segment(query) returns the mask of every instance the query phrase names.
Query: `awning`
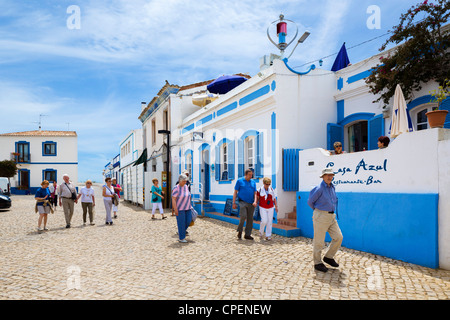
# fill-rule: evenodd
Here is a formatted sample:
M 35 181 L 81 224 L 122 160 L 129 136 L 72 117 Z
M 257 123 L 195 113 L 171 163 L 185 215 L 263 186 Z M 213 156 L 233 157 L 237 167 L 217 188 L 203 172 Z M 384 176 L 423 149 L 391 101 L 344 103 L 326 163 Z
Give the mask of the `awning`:
M 142 153 L 141 155 L 136 161 L 133 165 L 134 166 L 144 163 L 147 161 L 147 148 L 145 148 Z

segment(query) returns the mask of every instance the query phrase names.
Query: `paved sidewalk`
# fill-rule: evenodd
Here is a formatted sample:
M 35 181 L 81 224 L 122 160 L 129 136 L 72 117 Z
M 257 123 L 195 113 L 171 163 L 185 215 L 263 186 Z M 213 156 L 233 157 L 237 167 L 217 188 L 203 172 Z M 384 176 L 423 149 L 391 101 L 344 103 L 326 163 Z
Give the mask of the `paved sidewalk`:
M 363 252 L 342 248 L 336 258 L 341 266 L 324 274 L 314 271 L 312 263 L 312 240 L 304 238 L 286 238 L 274 235 L 271 243 L 258 238 L 258 231 L 254 230 L 255 241 L 237 239 L 234 225 L 208 218 L 199 218 L 190 231 L 187 244 L 178 243 L 176 232 L 176 219 L 168 214 L 168 219 L 151 220 L 150 212 L 122 202 L 119 207 L 118 217 L 112 226 L 105 225 L 105 213 L 100 188 L 96 186 L 97 203 L 95 220 L 96 226 L 82 226 L 82 212 L 80 202 L 76 207 L 71 228 L 66 230 L 62 208 L 58 207 L 57 211 L 48 217 L 49 232 L 37 233 L 38 214 L 34 212 L 34 196 L 12 196 L 13 206 L 10 211 L 0 211 L 0 299 L 196 299 L 296 299 L 450 299 L 450 271 L 431 269 Z

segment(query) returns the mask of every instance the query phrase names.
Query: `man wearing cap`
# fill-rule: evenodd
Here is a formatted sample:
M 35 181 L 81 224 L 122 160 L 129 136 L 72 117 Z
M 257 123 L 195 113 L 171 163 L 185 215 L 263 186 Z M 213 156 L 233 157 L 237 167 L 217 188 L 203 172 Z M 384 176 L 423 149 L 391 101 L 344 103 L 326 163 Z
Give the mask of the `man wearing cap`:
M 341 245 L 343 238 L 341 231 L 335 218 L 336 216 L 337 199 L 334 186 L 333 187 L 332 181 L 334 177 L 334 171 L 330 168 L 322 170 L 322 175 L 320 176 L 323 180 L 320 184 L 311 190 L 308 201 L 308 205 L 313 209 L 313 225 L 314 229 L 313 252 L 314 266 L 316 270 L 324 272 L 328 271 L 328 268 L 322 263 L 324 262 L 333 267 L 339 267 L 339 265 L 334 259 L 334 257 Z M 325 239 L 326 231 L 330 234 L 332 240 L 328 250 L 324 257 L 322 262 L 321 254 Z

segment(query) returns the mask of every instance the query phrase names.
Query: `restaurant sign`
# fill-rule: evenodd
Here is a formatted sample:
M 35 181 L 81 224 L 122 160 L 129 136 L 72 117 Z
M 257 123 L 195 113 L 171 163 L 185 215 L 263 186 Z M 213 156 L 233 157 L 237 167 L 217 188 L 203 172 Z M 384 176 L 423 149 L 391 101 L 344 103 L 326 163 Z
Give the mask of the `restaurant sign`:
M 367 185 L 376 184 L 380 184 L 383 182 L 379 176 L 379 172 L 387 172 L 387 165 L 388 161 L 386 158 L 382 163 L 376 164 L 368 163 L 363 159 L 355 166 L 348 166 L 336 167 L 334 162 L 329 162 L 326 166 L 326 168 L 332 168 L 335 175 L 333 182 L 334 185 L 349 184 L 358 184 Z

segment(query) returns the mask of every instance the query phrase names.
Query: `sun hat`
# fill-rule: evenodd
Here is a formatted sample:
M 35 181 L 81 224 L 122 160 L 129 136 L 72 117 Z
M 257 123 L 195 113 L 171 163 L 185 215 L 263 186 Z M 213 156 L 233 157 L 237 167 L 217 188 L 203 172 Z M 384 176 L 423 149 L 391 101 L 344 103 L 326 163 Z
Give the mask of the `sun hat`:
M 330 174 L 335 175 L 335 173 L 334 173 L 332 168 L 326 168 L 322 170 L 322 173 L 320 177 L 321 178 L 326 174 Z

